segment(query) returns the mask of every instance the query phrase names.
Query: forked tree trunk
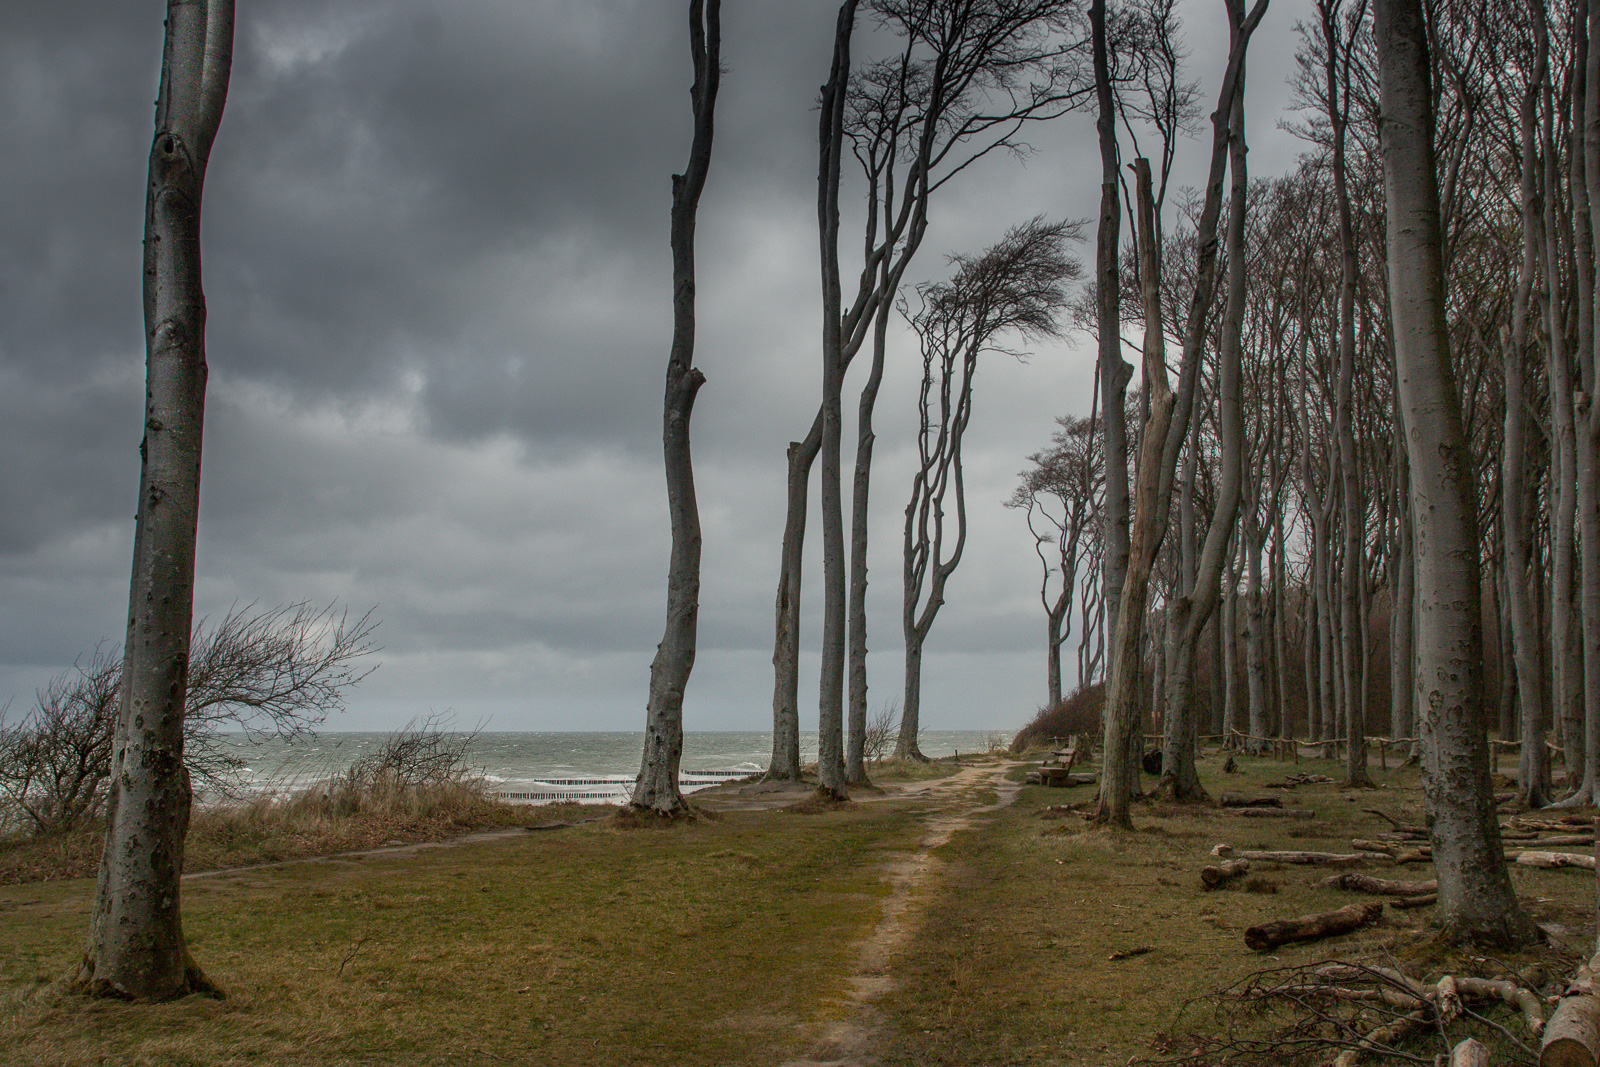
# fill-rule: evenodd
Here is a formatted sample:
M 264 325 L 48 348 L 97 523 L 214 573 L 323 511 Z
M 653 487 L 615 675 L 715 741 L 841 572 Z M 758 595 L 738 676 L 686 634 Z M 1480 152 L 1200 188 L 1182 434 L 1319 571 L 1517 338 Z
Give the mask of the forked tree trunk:
M 720 81 L 720 0 L 689 0 L 690 44 L 695 78 L 691 89 L 694 129 L 688 164 L 683 174 L 673 176 L 670 243 L 672 248 L 674 329 L 666 376 L 663 423 L 663 446 L 672 541 L 667 588 L 667 617 L 664 635 L 652 663 L 645 740 L 640 774 L 630 806 L 672 816 L 688 808 L 677 784 L 683 745 L 683 699 L 695 658 L 702 539 L 692 468 L 690 424 L 695 397 L 706 378 L 693 364 L 695 333 L 695 282 L 694 241 L 698 205 L 709 169 L 713 137 L 715 103 Z
M 147 398 L 128 621 L 119 709 L 106 804 L 107 829 L 89 940 L 74 983 L 89 995 L 162 1001 L 198 992 L 219 994 L 190 956 L 180 922 L 180 878 L 192 797 L 184 761 L 184 728 L 207 363 L 204 348 L 206 317 L 200 261 L 200 216 L 206 164 L 225 104 L 231 65 L 234 7 L 232 0 L 169 0 L 153 143 L 150 151 L 145 221 L 143 301 L 147 358 Z
M 1433 855 L 1440 885 L 1439 920 L 1453 936 L 1517 945 L 1528 943 L 1537 935 L 1533 924 L 1516 900 L 1506 867 L 1490 779 L 1484 701 L 1477 515 L 1474 478 L 1446 331 L 1441 227 L 1434 155 L 1428 38 L 1420 0 L 1375 0 L 1375 27 L 1381 86 L 1381 137 L 1387 217 L 1388 259 L 1396 357 L 1410 461 L 1418 591 L 1417 698 L 1424 741 L 1424 795 L 1432 820 Z
M 1171 800 L 1206 800 L 1197 772 L 1198 716 L 1193 693 L 1194 661 L 1200 633 L 1218 605 L 1221 578 L 1235 531 L 1242 493 L 1244 454 L 1242 336 L 1246 294 L 1244 238 L 1248 196 L 1248 177 L 1244 131 L 1245 68 L 1243 58 L 1251 30 L 1242 28 L 1243 10 L 1242 1 L 1229 3 L 1229 16 L 1238 61 L 1227 123 L 1231 188 L 1226 236 L 1228 255 L 1227 294 L 1221 332 L 1218 396 L 1220 408 L 1221 468 L 1216 501 L 1191 588 L 1178 598 L 1172 620 L 1182 622 L 1168 704 L 1160 791 Z
M 1217 225 L 1221 210 L 1222 183 L 1227 167 L 1233 101 L 1240 91 L 1248 40 L 1267 9 L 1268 0 L 1258 0 L 1247 16 L 1241 16 L 1241 3 L 1228 0 L 1231 46 L 1213 121 L 1212 155 L 1204 202 L 1196 230 L 1198 245 L 1195 286 L 1186 323 L 1178 394 L 1173 394 L 1167 380 L 1160 301 L 1152 298 L 1151 287 L 1159 281 L 1154 267 L 1141 270 L 1146 320 L 1144 374 L 1149 411 L 1140 451 L 1138 492 L 1123 599 L 1113 639 L 1104 720 L 1106 754 L 1094 819 L 1101 824 L 1132 827 L 1127 803 L 1135 777 L 1129 747 L 1136 739 L 1139 679 L 1137 651 L 1149 594 L 1149 578 L 1167 528 L 1171 490 L 1197 387 L 1203 327 L 1214 297 Z M 1140 259 L 1156 264 L 1152 207 L 1140 206 Z M 1138 183 L 1149 200 L 1148 162 Z M 1129 766 L 1119 766 L 1112 752 L 1129 753 Z M 1201 568 L 1212 547 L 1209 534 Z M 1220 558 L 1226 541 L 1215 550 Z

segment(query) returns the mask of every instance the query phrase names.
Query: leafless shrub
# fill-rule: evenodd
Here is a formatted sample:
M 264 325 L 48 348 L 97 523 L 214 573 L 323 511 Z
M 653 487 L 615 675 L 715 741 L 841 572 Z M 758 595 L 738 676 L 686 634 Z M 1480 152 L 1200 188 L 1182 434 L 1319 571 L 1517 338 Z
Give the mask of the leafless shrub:
M 345 692 L 376 668 L 366 660 L 378 650 L 372 638 L 377 624 L 370 611 L 353 619 L 347 613 L 302 602 L 256 613 L 251 605 L 233 608 L 213 629 L 201 619 L 192 638 L 186 710 L 185 763 L 199 786 L 211 792 L 230 793 L 242 761 L 220 744 L 222 727 L 232 725 L 253 736 L 293 736 L 307 734 L 343 705 Z M 119 708 L 122 656 L 119 648 L 102 646 L 39 691 L 34 707 L 12 726 L 0 718 L 0 818 L 37 833 L 64 832 L 99 813 L 108 777 Z
M 434 714 L 412 721 L 388 736 L 377 751 L 356 760 L 328 789 L 325 800 L 334 814 L 365 812 L 392 813 L 398 809 L 421 809 L 474 801 L 482 798 L 481 780 L 473 773 L 465 754 L 480 731 L 456 732 L 449 729 L 454 719 L 449 714 Z
M 863 759 L 875 762 L 881 761 L 887 754 L 899 731 L 899 705 L 897 701 L 887 701 L 874 713 L 869 716 L 863 737 Z
M 39 835 L 60 832 L 99 813 L 109 769 L 121 671 L 121 654 L 101 646 L 66 672 L 54 678 L 37 694 L 35 707 L 13 725 L 0 714 L 0 798 L 0 830 L 27 830 Z

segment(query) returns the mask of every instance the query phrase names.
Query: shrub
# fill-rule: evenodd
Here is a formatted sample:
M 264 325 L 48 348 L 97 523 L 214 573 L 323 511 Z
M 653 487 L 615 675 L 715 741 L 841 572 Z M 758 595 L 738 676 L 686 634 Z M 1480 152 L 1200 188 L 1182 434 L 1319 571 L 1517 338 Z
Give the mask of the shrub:
M 1073 693 L 1054 705 L 1041 709 L 1032 721 L 1021 730 L 1011 742 L 1011 752 L 1020 753 L 1033 745 L 1043 743 L 1052 738 L 1064 738 L 1078 733 L 1098 737 L 1102 730 L 1101 721 L 1105 700 L 1105 687 L 1102 682 L 1081 686 Z
M 185 714 L 185 762 L 193 778 L 208 791 L 228 793 L 240 761 L 216 743 L 218 730 L 228 724 L 254 734 L 303 735 L 343 706 L 343 693 L 374 669 L 365 659 L 378 650 L 371 637 L 377 624 L 369 613 L 356 618 L 302 602 L 263 611 L 235 607 L 212 629 L 202 619 L 192 637 Z M 102 646 L 39 691 L 33 708 L 12 725 L 0 717 L 0 832 L 22 830 L 38 834 L 64 833 L 96 816 L 103 804 L 119 710 L 122 658 L 120 648 Z

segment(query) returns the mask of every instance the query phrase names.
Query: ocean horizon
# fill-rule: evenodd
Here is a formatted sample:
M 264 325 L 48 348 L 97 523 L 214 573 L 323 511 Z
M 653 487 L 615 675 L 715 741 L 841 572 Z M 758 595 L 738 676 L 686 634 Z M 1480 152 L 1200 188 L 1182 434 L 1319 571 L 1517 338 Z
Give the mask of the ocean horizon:
M 596 802 L 625 799 L 640 768 L 645 731 L 453 731 L 454 736 L 469 736 L 465 757 L 469 774 L 481 778 L 490 790 L 520 802 L 546 802 L 565 799 Z M 237 779 L 240 791 L 247 795 L 298 792 L 339 776 L 357 760 L 375 753 L 397 731 L 330 731 L 303 738 L 254 737 L 237 733 L 216 735 L 217 748 L 243 765 Z M 762 773 L 770 762 L 772 731 L 685 731 L 681 773 L 686 792 L 720 780 Z M 985 750 L 999 732 L 979 730 L 928 730 L 920 732 L 920 747 L 930 758 Z M 801 734 L 801 762 L 816 761 L 816 735 Z

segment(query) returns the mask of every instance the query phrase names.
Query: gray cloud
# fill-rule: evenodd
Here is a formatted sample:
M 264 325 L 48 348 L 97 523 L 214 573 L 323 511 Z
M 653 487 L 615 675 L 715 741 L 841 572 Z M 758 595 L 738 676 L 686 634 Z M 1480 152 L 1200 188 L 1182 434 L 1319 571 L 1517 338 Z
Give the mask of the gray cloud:
M 683 165 L 689 131 L 682 5 L 654 0 L 257 0 L 241 6 L 231 95 L 207 182 L 204 226 L 210 377 L 196 610 L 215 615 L 236 603 L 311 600 L 380 606 L 384 665 L 355 699 L 347 725 L 382 729 L 430 708 L 493 716 L 496 728 L 635 728 L 660 627 L 668 545 L 659 455 L 661 385 L 669 334 L 668 176 Z M 143 375 L 139 269 L 144 173 L 160 47 L 162 3 L 55 2 L 0 7 L 0 132 L 15 149 L 0 157 L 0 443 L 9 461 L 0 472 L 0 699 L 19 697 L 100 640 L 118 640 L 126 603 Z M 697 474 L 706 535 L 700 654 L 686 709 L 691 727 L 761 727 L 770 707 L 770 631 L 786 442 L 806 431 L 818 395 L 814 100 L 829 55 L 833 2 L 729 4 L 716 151 L 700 217 L 700 364 L 709 378 L 694 415 Z M 1074 342 L 985 367 L 967 452 L 973 535 L 930 643 L 924 717 L 931 726 L 1015 725 L 1040 698 L 1036 562 L 1021 518 L 1000 506 L 1027 454 L 1047 443 L 1054 414 L 1087 409 L 1091 356 Z M 1099 179 L 1090 118 L 1074 115 L 1035 132 L 1030 160 L 985 160 L 939 199 L 917 277 L 941 276 L 948 252 L 979 250 L 1023 217 L 1093 215 Z M 915 351 L 897 334 L 879 411 L 870 589 L 873 704 L 898 692 L 900 526 L 914 423 Z M 1274 129 L 1294 10 L 1273 10 L 1250 82 L 1256 172 L 1280 168 L 1297 147 Z M 1193 71 L 1210 85 L 1220 65 L 1220 11 L 1190 3 Z M 1198 142 L 1184 160 L 1193 175 L 1205 164 Z M 817 590 L 816 533 L 807 588 Z

